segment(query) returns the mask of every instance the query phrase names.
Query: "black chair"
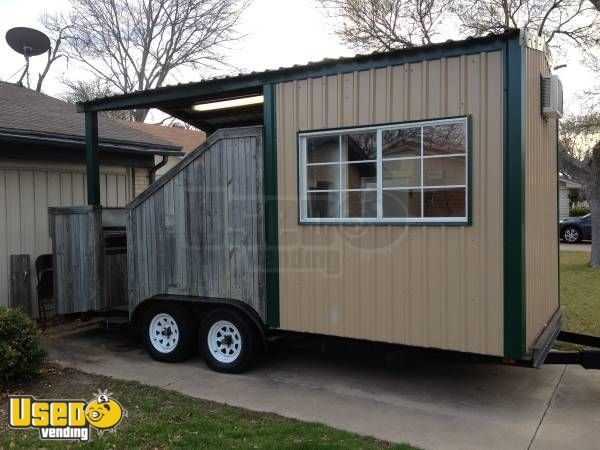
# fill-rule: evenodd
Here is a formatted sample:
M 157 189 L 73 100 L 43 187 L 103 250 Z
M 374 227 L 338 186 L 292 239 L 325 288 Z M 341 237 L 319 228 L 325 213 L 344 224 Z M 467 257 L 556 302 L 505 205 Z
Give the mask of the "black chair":
M 53 302 L 54 297 L 53 274 L 53 254 L 43 254 L 36 258 L 35 262 L 35 266 L 37 278 L 37 296 L 40 320 L 45 324 L 47 317 L 47 312 L 46 307 Z

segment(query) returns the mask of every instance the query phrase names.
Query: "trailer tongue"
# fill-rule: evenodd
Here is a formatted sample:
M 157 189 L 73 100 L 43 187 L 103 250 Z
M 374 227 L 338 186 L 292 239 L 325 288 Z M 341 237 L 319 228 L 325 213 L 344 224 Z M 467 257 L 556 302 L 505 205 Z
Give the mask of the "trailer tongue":
M 580 365 L 586 369 L 600 369 L 600 337 L 565 331 L 560 331 L 556 339 L 557 341 L 586 346 L 579 350 L 571 351 L 551 350 L 547 355 L 543 364 L 576 364 Z

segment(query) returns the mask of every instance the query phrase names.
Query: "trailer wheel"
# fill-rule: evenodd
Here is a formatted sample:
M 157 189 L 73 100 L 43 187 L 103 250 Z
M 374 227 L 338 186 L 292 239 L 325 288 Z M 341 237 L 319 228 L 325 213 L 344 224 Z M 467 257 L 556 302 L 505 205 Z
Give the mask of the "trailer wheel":
M 204 357 L 208 366 L 215 371 L 229 373 L 240 373 L 246 371 L 255 361 L 259 347 L 256 335 L 251 325 L 242 315 L 234 311 L 224 309 L 220 309 L 211 312 L 203 319 L 200 336 L 200 346 L 203 350 Z
M 190 313 L 185 307 L 175 304 L 171 305 L 159 304 L 150 308 L 146 313 L 144 317 L 144 325 L 143 329 L 145 346 L 149 354 L 156 360 L 166 362 L 178 362 L 183 360 L 190 356 L 195 345 L 196 326 Z

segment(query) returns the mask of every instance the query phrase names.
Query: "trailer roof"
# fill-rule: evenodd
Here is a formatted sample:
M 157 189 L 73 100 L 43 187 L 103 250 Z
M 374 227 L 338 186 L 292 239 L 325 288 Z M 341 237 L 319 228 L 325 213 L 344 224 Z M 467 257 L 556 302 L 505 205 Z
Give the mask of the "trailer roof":
M 417 47 L 340 58 L 323 60 L 306 64 L 258 72 L 242 73 L 232 76 L 221 76 L 190 83 L 183 83 L 130 93 L 98 98 L 87 102 L 77 104 L 79 112 L 140 108 L 159 108 L 176 116 L 181 116 L 183 102 L 188 105 L 198 101 L 215 100 L 226 97 L 250 95 L 262 93 L 262 85 L 297 79 L 322 76 L 399 64 L 479 52 L 498 48 L 498 44 L 520 35 L 520 29 L 511 29 L 501 33 L 488 35 L 481 37 L 472 37 L 458 41 L 450 40 L 440 43 Z

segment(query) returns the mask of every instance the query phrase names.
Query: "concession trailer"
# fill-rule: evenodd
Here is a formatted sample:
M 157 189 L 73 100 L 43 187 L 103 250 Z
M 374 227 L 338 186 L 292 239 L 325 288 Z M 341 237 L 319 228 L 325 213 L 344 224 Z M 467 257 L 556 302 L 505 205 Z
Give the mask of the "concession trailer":
M 180 361 L 199 347 L 212 369 L 236 373 L 249 368 L 260 348 L 274 338 L 288 334 L 341 338 L 480 355 L 503 362 L 539 367 L 545 360 L 563 322 L 559 298 L 559 275 L 557 189 L 557 122 L 562 113 L 562 86 L 551 70 L 550 56 L 540 37 L 515 29 L 505 33 L 414 48 L 323 61 L 274 70 L 225 77 L 97 99 L 77 105 L 86 118 L 87 189 L 88 206 L 51 211 L 58 304 L 70 312 L 106 309 L 116 303 L 109 291 L 124 292 L 107 282 L 106 229 L 126 235 L 126 293 L 130 320 L 140 327 L 148 352 L 162 361 Z M 110 227 L 102 226 L 106 216 L 99 205 L 97 114 L 105 110 L 155 108 L 207 132 L 208 139 L 128 205 L 119 228 L 111 211 Z M 561 354 L 553 359 L 565 361 L 583 357 Z

